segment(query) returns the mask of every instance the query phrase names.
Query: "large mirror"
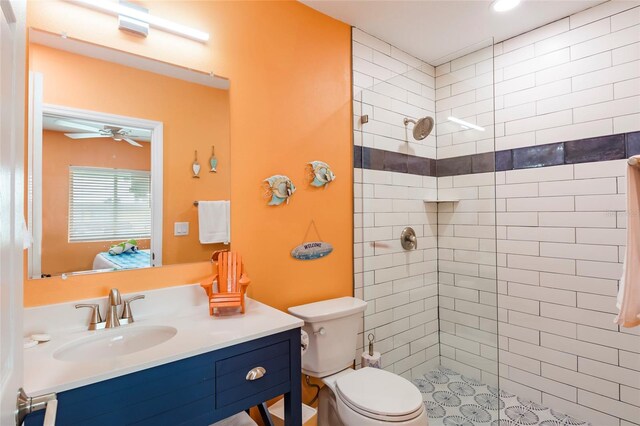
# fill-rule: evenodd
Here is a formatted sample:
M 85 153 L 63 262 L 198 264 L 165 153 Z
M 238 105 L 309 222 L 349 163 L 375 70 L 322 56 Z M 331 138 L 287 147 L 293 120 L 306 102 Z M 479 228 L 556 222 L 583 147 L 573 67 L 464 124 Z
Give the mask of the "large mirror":
M 126 270 L 171 264 L 206 261 L 214 250 L 230 248 L 230 168 L 228 80 L 223 78 L 42 31 L 31 29 L 29 49 L 29 106 L 27 188 L 29 243 L 29 278 L 40 278 L 66 274 Z

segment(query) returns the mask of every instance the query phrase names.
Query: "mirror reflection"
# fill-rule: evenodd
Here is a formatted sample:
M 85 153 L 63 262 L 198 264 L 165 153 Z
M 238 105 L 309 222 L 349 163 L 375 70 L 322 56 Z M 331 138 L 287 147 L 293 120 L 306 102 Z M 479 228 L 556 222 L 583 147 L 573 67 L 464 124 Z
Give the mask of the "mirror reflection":
M 48 213 L 42 216 L 41 274 L 54 275 L 71 271 L 132 269 L 151 266 L 150 246 L 152 213 L 151 196 L 151 130 L 127 127 L 117 123 L 105 123 L 44 113 L 43 117 L 42 150 L 42 209 Z
M 230 168 L 228 83 L 227 79 L 31 29 L 29 51 L 30 85 L 29 89 L 28 194 L 29 229 L 31 237 L 29 252 L 29 277 L 36 278 L 83 272 L 104 272 L 180 263 L 206 261 L 214 250 L 230 248 Z

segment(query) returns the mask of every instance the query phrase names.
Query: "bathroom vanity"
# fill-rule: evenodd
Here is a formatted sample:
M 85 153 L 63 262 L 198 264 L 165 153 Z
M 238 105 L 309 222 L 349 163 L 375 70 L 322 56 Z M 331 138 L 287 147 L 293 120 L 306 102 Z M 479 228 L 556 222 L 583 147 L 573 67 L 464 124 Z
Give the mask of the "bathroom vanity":
M 248 298 L 247 313 L 213 318 L 209 316 L 200 286 L 185 286 L 176 288 L 146 292 L 146 300 L 139 302 L 134 323 L 107 330 L 86 331 L 86 311 L 81 313 L 81 321 L 72 328 L 64 327 L 79 315 L 71 303 L 28 309 L 25 313 L 25 332 L 39 331 L 51 333 L 51 341 L 25 350 L 25 391 L 31 396 L 56 393 L 58 404 L 56 425 L 208 425 L 284 394 L 287 425 L 301 425 L 300 336 L 301 320 Z M 43 425 L 44 410 L 27 415 L 25 426 Z M 43 320 L 51 317 L 51 322 L 46 326 Z

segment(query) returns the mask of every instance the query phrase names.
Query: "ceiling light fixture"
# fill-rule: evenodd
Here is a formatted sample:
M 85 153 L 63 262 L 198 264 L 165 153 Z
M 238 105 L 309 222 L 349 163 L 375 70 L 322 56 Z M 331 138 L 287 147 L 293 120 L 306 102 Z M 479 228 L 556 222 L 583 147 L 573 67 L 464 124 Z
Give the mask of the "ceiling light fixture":
M 205 42 L 210 38 L 209 34 L 162 18 L 153 16 L 143 10 L 133 8 L 121 3 L 107 0 L 67 0 L 73 3 L 102 11 L 114 15 L 127 18 L 147 24 L 152 27 L 159 29 L 198 41 Z
M 450 115 L 447 119 L 452 122 L 458 124 L 464 128 L 477 130 L 480 131 L 485 131 L 485 128 L 482 127 L 468 122 L 457 118 Z
M 496 12 L 505 12 L 510 10 L 516 7 L 520 4 L 521 0 L 496 0 L 491 4 L 491 8 Z

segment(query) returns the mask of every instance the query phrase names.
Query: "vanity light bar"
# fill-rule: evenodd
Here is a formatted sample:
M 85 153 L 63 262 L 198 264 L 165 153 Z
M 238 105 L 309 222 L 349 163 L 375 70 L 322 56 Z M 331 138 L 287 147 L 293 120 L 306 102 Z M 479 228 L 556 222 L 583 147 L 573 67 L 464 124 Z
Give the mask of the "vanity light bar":
M 73 3 L 95 9 L 118 16 L 122 16 L 136 20 L 147 24 L 152 27 L 202 42 L 208 41 L 210 37 L 209 34 L 171 21 L 161 18 L 153 16 L 143 11 L 131 8 L 117 2 L 105 0 L 68 0 Z
M 459 124 L 461 126 L 468 128 L 474 129 L 480 131 L 485 131 L 485 128 L 468 122 L 457 118 L 450 115 L 447 119 L 452 122 Z

